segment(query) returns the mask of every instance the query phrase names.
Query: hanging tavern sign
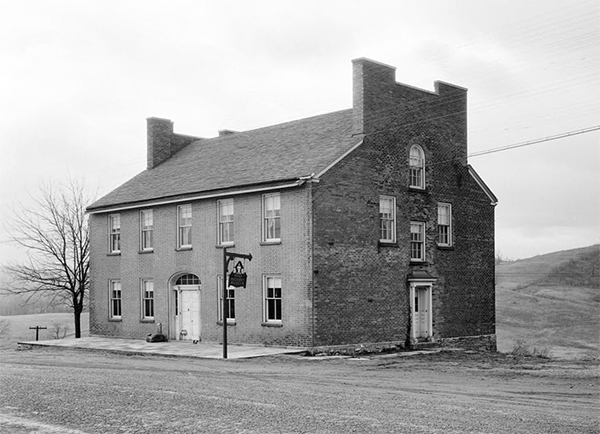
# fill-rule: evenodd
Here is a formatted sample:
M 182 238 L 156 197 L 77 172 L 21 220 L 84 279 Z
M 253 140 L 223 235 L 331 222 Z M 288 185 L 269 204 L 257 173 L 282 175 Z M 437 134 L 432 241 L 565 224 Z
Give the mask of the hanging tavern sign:
M 246 288 L 247 275 L 242 264 L 239 260 L 233 271 L 229 274 L 228 281 L 229 286 Z

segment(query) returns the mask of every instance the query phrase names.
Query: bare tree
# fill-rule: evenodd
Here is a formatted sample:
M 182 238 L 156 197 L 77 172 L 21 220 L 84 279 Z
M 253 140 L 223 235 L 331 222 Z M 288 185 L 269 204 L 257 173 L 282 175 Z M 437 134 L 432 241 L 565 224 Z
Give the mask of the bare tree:
M 41 186 L 39 197 L 35 198 L 32 206 L 22 206 L 16 210 L 12 219 L 7 225 L 11 240 L 26 250 L 28 259 L 22 263 L 4 264 L 3 268 L 11 282 L 2 290 L 15 294 L 25 294 L 28 301 L 33 302 L 43 298 L 48 298 L 50 304 L 66 304 L 74 309 L 75 338 L 81 338 L 81 315 L 89 286 L 89 232 L 85 210 L 86 205 L 92 202 L 87 196 L 82 182 L 72 180 L 59 190 L 50 185 Z

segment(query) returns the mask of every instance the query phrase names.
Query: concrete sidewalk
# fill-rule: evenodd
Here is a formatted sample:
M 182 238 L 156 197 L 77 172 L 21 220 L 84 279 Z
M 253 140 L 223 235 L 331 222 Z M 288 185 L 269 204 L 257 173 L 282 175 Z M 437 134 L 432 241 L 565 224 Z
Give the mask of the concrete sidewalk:
M 154 343 L 149 343 L 143 340 L 94 337 L 84 337 L 79 339 L 67 339 L 18 342 L 19 346 L 36 347 L 58 347 L 104 351 L 128 354 L 138 354 L 180 357 L 223 359 L 223 344 L 211 343 L 205 343 L 193 344 L 189 341 L 177 341 Z M 305 348 L 296 348 L 272 347 L 228 344 L 228 359 L 252 358 L 280 354 L 290 354 L 303 352 Z

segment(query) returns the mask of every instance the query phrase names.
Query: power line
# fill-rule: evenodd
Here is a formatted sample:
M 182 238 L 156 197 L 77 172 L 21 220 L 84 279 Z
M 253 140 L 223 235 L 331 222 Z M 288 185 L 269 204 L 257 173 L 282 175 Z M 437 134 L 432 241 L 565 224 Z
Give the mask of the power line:
M 512 149 L 520 147 L 523 147 L 539 143 L 555 140 L 562 138 L 573 136 L 590 132 L 600 130 L 600 125 L 596 125 L 596 126 L 585 128 L 584 129 L 571 131 L 555 135 L 542 138 L 496 148 L 475 152 L 468 155 L 468 157 L 473 157 Z

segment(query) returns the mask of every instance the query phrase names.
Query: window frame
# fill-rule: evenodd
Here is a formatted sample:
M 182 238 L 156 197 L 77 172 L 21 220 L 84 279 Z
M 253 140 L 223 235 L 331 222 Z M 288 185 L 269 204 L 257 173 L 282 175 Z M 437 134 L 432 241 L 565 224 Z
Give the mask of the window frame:
M 425 222 L 411 221 L 410 224 L 410 262 L 424 262 L 426 259 L 426 239 Z M 420 228 L 419 232 L 413 232 L 413 227 L 417 226 Z M 413 235 L 419 234 L 420 239 L 414 239 Z M 413 254 L 417 251 L 420 251 L 420 256 L 418 257 Z M 421 246 L 417 248 L 414 246 Z
M 423 190 L 425 190 L 426 186 L 425 179 L 425 175 L 426 161 L 424 149 L 418 144 L 415 144 L 410 147 L 409 154 L 409 188 Z M 419 155 L 414 157 L 413 153 L 414 149 Z
M 229 246 L 234 244 L 235 215 L 234 202 L 233 198 L 218 200 L 217 203 L 217 228 L 218 244 L 222 246 Z M 231 208 L 231 214 L 223 214 L 223 209 L 230 206 Z M 227 231 L 229 239 L 225 240 L 224 235 L 226 226 L 228 229 Z
M 263 322 L 266 324 L 275 324 L 279 325 L 282 324 L 283 316 L 282 280 L 281 275 L 275 274 L 263 275 Z M 273 296 L 269 297 L 269 281 L 279 282 L 279 287 L 273 285 Z M 277 298 L 276 289 L 279 289 L 279 295 Z M 271 315 L 273 309 L 275 315 Z M 279 314 L 279 318 L 277 318 L 277 313 Z M 272 304 L 269 300 L 273 300 Z
M 262 241 L 266 243 L 276 243 L 281 242 L 281 232 L 282 228 L 281 219 L 281 195 L 278 191 L 277 193 L 264 194 L 262 197 Z M 268 203 L 270 199 L 277 199 L 278 208 L 273 207 L 274 216 L 269 216 L 267 215 L 270 210 L 267 209 Z M 278 236 L 269 237 L 272 228 L 273 235 L 280 235 Z M 270 221 L 274 221 L 272 225 L 269 224 Z M 274 201 L 273 205 L 275 205 Z
M 121 217 L 120 213 L 113 213 L 108 215 L 108 250 L 109 254 L 121 254 Z M 115 240 L 118 248 L 114 249 L 115 244 Z M 114 222 L 119 223 L 115 226 Z
M 192 235 L 193 219 L 193 215 L 192 204 L 183 204 L 177 206 L 177 249 L 191 249 L 193 240 Z M 189 224 L 182 225 L 182 211 L 189 209 L 189 217 L 183 217 L 187 220 L 189 220 Z M 184 234 L 183 229 L 189 228 L 189 232 L 187 234 L 188 239 L 184 241 Z M 183 242 L 187 241 L 187 243 Z
M 122 288 L 120 279 L 110 279 L 109 282 L 109 320 L 122 320 Z M 118 306 L 118 315 L 115 313 L 117 304 Z M 118 289 L 114 288 L 117 283 L 118 285 Z M 118 297 L 114 296 L 117 291 L 118 293 Z
M 153 209 L 145 209 L 140 211 L 140 251 L 145 252 L 149 252 L 154 250 L 153 243 L 153 227 L 154 229 L 153 220 Z M 146 226 L 147 219 L 144 217 L 148 215 L 150 216 L 149 220 L 150 224 Z M 145 235 L 149 235 L 149 246 L 148 243 L 148 239 Z
M 155 293 L 153 285 L 153 279 L 140 279 L 141 299 L 141 321 L 154 321 L 155 315 Z
M 453 246 L 453 228 L 452 209 L 452 205 L 449 203 L 438 203 L 438 207 L 437 228 L 438 229 L 437 236 L 437 245 L 443 247 L 449 247 Z M 443 209 L 447 209 L 447 214 L 443 215 L 439 212 Z M 447 217 L 448 221 L 446 222 L 441 222 L 442 217 Z M 445 241 L 442 240 L 442 237 L 445 238 Z M 444 232 L 445 227 L 445 234 Z
M 380 221 L 379 230 L 380 236 L 379 241 L 382 243 L 396 243 L 396 197 L 384 195 L 379 195 L 379 223 Z M 390 218 L 383 218 L 382 207 L 382 202 L 384 201 L 391 202 L 390 211 Z M 390 222 L 389 225 L 390 227 L 385 229 L 385 232 L 390 232 L 390 238 L 383 238 L 384 230 L 384 222 Z
M 228 285 L 227 290 L 228 311 L 227 324 L 236 324 L 235 309 L 235 298 L 236 288 Z M 220 274 L 217 278 L 217 288 L 218 310 L 218 314 L 217 318 L 218 322 L 222 323 L 224 314 L 223 309 L 223 279 Z M 228 282 L 228 276 L 227 278 L 227 284 Z

